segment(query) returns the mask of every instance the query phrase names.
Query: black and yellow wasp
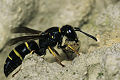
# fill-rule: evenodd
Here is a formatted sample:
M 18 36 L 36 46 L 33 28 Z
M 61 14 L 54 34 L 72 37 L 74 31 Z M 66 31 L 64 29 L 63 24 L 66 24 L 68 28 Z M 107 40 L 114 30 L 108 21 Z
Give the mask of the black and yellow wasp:
M 21 27 L 23 26 L 14 28 L 12 30 L 13 33 L 29 33 L 33 35 L 27 36 L 23 36 L 14 38 L 9 41 L 8 42 L 9 45 L 11 45 L 15 44 L 19 42 L 23 42 L 22 43 L 15 47 L 10 53 L 5 62 L 4 67 L 4 73 L 6 77 L 12 72 L 20 65 L 22 64 L 22 62 L 27 54 L 31 53 L 35 53 L 40 56 L 46 54 L 46 49 L 48 49 L 52 55 L 56 58 L 57 62 L 62 66 L 64 66 L 61 62 L 56 56 L 56 54 L 59 55 L 59 53 L 53 48 L 57 45 L 58 48 L 65 49 L 63 48 L 68 47 L 72 50 L 79 55 L 79 53 L 73 48 L 69 45 L 62 45 L 62 41 L 64 36 L 66 36 L 68 41 L 73 41 L 78 42 L 78 38 L 76 32 L 74 31 L 78 31 L 81 32 L 91 38 L 97 41 L 97 39 L 95 37 L 80 30 L 81 29 L 77 27 L 73 27 L 69 25 L 65 25 L 60 28 L 58 27 L 52 27 L 44 31 L 44 32 L 36 30 L 31 29 L 26 27 Z M 37 45 L 37 43 L 33 40 L 37 40 L 35 39 L 39 39 L 39 45 Z

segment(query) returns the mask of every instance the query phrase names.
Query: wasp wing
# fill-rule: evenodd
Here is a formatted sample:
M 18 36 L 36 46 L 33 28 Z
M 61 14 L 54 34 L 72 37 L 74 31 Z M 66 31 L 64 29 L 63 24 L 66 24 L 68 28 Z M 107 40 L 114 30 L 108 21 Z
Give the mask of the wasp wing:
M 19 27 L 18 27 L 11 29 L 11 32 L 14 33 L 27 33 L 34 34 L 38 34 L 42 32 L 42 31 L 32 29 L 27 27 L 21 26 Z
M 7 42 L 7 45 L 13 45 L 19 42 L 24 42 L 30 40 L 34 40 L 38 39 L 43 38 L 41 35 L 34 35 L 30 36 L 24 36 L 18 37 L 11 39 Z

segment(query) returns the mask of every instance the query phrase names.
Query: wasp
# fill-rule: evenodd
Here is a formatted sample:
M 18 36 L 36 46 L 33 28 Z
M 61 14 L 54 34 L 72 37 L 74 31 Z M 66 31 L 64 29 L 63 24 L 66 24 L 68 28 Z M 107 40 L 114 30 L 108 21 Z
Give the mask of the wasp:
M 69 45 L 62 45 L 63 37 L 65 36 L 68 38 L 65 40 L 71 41 L 75 41 L 77 43 L 79 41 L 77 36 L 76 31 L 78 31 L 95 40 L 96 41 L 98 40 L 93 36 L 89 34 L 82 31 L 81 30 L 81 29 L 77 27 L 73 27 L 70 25 L 65 25 L 60 28 L 61 27 L 53 27 L 49 28 L 46 30 L 42 32 L 43 31 L 36 30 L 22 26 L 14 28 L 11 31 L 14 33 L 28 33 L 32 35 L 30 35 L 22 36 L 14 38 L 9 40 L 8 43 L 9 45 L 13 45 L 19 42 L 23 42 L 22 43 L 15 47 L 9 54 L 5 62 L 4 67 L 4 73 L 6 77 L 15 70 L 18 66 L 22 64 L 22 62 L 27 54 L 32 53 L 32 54 L 35 53 L 40 56 L 45 55 L 46 55 L 46 50 L 48 49 L 51 54 L 55 57 L 57 62 L 62 66 L 64 67 L 64 66 L 61 62 L 56 56 L 60 54 L 53 48 L 57 45 L 58 48 L 63 49 L 67 47 L 68 47 L 77 54 L 79 55 L 79 53 L 72 47 L 68 44 Z M 37 40 L 39 40 L 39 44 L 36 43 L 35 40 L 39 39 Z

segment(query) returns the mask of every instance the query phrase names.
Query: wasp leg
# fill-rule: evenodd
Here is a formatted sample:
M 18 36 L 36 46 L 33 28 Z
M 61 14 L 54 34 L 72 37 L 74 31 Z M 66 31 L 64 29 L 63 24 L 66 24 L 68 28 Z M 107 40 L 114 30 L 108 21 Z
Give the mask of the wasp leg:
M 13 78 L 21 69 L 21 65 L 19 69 L 19 70 L 12 75 Z
M 50 48 L 60 57 L 61 57 L 59 53 L 53 48 Z
M 36 51 L 34 50 L 33 50 L 29 53 L 32 54 Z
M 69 45 L 66 46 L 68 47 L 72 50 L 78 55 L 80 55 L 74 48 Z
M 59 59 L 58 59 L 53 51 L 50 47 L 49 45 L 48 48 L 48 49 L 53 56 L 55 57 L 59 65 L 60 64 L 63 68 L 65 65 L 63 65 Z

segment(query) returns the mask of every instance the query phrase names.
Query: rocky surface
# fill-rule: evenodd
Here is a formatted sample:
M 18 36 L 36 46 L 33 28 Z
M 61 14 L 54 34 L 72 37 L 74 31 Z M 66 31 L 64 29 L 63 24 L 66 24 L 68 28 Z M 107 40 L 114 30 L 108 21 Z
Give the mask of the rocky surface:
M 85 20 L 83 19 L 88 20 L 87 14 L 88 16 L 90 12 L 91 14 L 92 8 L 93 10 L 94 0 L 80 0 L 82 1 L 77 0 L 73 1 L 75 0 L 55 0 L 49 1 L 41 0 L 39 3 L 39 7 L 38 14 L 36 14 L 37 17 L 32 20 L 32 21 L 27 25 L 31 27 L 35 27 L 37 26 L 40 30 L 44 30 L 50 27 L 55 26 L 61 27 L 62 26 L 66 24 L 72 24 L 73 26 L 77 26 L 79 25 L 79 21 L 83 20 Z
M 80 36 L 79 38 L 81 42 L 81 51 L 85 53 L 88 52 L 92 51 L 93 48 L 93 50 L 97 47 L 101 48 L 101 47 L 105 46 L 109 46 L 113 44 L 113 43 L 117 43 L 120 42 L 120 30 L 119 32 L 120 28 L 119 26 L 120 24 L 120 16 L 119 18 L 120 14 L 120 2 L 119 2 L 115 4 L 109 4 L 109 6 L 108 7 L 103 9 L 101 12 L 95 9 L 93 12 L 89 21 L 89 24 L 84 25 L 82 28 L 82 30 L 91 34 L 93 34 L 98 38 L 98 42 L 97 43 L 85 36 L 81 34 L 77 34 Z
M 2 0 L 0 2 L 0 43 L 1 41 L 0 45 L 0 49 L 2 48 L 6 41 L 10 36 L 10 29 L 14 27 L 17 27 L 21 24 L 27 24 L 31 19 L 34 15 L 34 13 L 36 13 L 37 6 L 36 1 L 37 0 L 25 0 L 27 1 L 22 0 L 16 1 L 18 0 L 12 0 L 8 1 L 10 0 L 6 1 Z
M 68 61 L 62 56 L 61 60 L 63 60 L 62 63 L 66 65 L 66 67 L 62 67 L 58 64 L 56 62 L 52 55 L 48 55 L 44 60 L 40 57 L 34 54 L 34 55 L 27 55 L 21 66 L 21 69 L 12 79 L 10 75 L 7 79 L 8 80 L 65 80 L 69 79 L 74 80 L 119 80 L 120 78 L 120 26 L 119 28 L 120 22 L 120 4 L 119 0 L 100 0 L 102 1 L 94 0 L 54 0 L 50 1 L 40 0 L 25 0 L 27 1 L 19 0 L 11 0 L 7 1 L 1 0 L 0 3 L 0 18 L 1 16 L 0 23 L 0 39 L 1 43 L 0 44 L 0 48 L 2 48 L 7 40 L 12 37 L 13 37 L 10 33 L 10 29 L 14 27 L 18 27 L 20 25 L 25 25 L 32 28 L 42 30 L 42 31 L 50 27 L 54 26 L 58 26 L 60 27 L 66 24 L 69 24 L 73 26 L 78 26 L 84 31 L 97 37 L 98 41 L 99 42 L 97 42 L 78 32 L 77 33 L 81 44 L 80 46 L 80 50 L 79 50 L 81 55 L 76 57 L 72 61 Z M 0 68 L 0 75 L 0 80 L 4 80 L 3 68 L 5 60 L 9 53 L 12 49 L 14 47 L 7 47 L 1 52 L 0 57 Z M 60 49 L 58 52 L 63 53 Z
M 0 80 L 4 80 L 3 67 L 5 60 L 9 52 L 10 52 L 8 48 L 7 47 L 6 51 L 1 52 L 1 49 L 5 44 L 7 40 L 11 37 L 10 30 L 10 29 L 14 27 L 18 27 L 21 24 L 26 24 L 30 21 L 32 17 L 34 17 L 33 11 L 35 14 L 36 12 L 37 7 L 36 0 L 18 0 L 20 1 L 16 0 L 0 0 L 0 53 L 1 53 L 0 56 L 0 75 L 1 73 L 0 78 Z M 5 49 L 6 47 L 6 46 L 4 47 Z
M 56 62 L 52 63 L 49 63 L 42 59 L 41 57 L 34 55 L 29 56 L 29 58 L 25 58 L 27 59 L 23 62 L 21 70 L 16 74 L 14 78 L 10 79 L 13 80 L 67 80 L 69 78 L 71 80 L 119 80 L 120 78 L 120 43 L 116 44 L 115 44 L 110 47 L 106 47 L 99 49 L 96 50 L 92 53 L 85 55 L 87 54 L 82 54 L 82 55 L 75 58 L 72 62 L 69 62 L 63 61 L 62 64 L 63 62 L 66 67 L 62 67 L 58 64 Z

